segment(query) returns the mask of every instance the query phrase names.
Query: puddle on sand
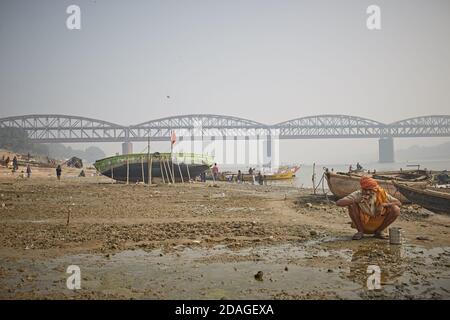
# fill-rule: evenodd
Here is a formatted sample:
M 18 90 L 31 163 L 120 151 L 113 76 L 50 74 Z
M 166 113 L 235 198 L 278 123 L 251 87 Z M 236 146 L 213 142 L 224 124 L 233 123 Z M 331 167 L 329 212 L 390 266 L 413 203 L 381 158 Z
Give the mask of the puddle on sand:
M 209 248 L 177 246 L 169 254 L 157 249 L 149 252 L 141 250 L 123 251 L 110 256 L 85 254 L 65 256 L 52 259 L 30 261 L 26 259 L 15 261 L 5 260 L 1 266 L 9 271 L 0 277 L 0 297 L 14 297 L 15 293 L 30 293 L 37 298 L 50 298 L 59 294 L 75 298 L 85 291 L 106 295 L 122 298 L 153 299 L 242 299 L 301 298 L 348 299 L 371 298 L 450 298 L 450 278 L 449 267 L 450 248 L 427 249 L 414 246 L 390 246 L 385 244 L 365 243 L 345 249 L 329 249 L 325 243 L 307 246 L 287 244 L 283 245 L 232 250 L 224 246 Z M 78 265 L 81 270 L 81 291 L 72 291 L 66 288 L 66 268 L 70 265 Z M 367 269 L 368 265 L 378 265 L 381 270 L 381 290 L 369 291 L 366 286 L 368 276 Z M 254 275 L 259 271 L 263 271 L 263 281 L 256 281 Z M 20 269 L 26 270 L 21 272 L 15 272 Z

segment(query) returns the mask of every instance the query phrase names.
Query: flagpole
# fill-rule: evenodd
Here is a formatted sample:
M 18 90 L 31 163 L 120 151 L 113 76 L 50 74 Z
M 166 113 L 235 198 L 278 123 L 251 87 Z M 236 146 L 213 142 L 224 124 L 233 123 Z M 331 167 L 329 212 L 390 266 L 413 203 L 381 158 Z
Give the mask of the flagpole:
M 173 145 L 175 142 L 175 133 L 172 129 L 171 134 L 171 139 L 170 137 L 171 143 L 171 155 L 172 171 L 172 175 L 173 183 L 175 183 L 174 168 L 173 150 Z
M 148 138 L 147 155 L 147 160 L 148 178 L 148 185 L 151 185 L 152 183 L 152 173 L 151 175 L 152 168 L 152 164 L 150 160 L 150 130 L 149 130 L 148 134 Z

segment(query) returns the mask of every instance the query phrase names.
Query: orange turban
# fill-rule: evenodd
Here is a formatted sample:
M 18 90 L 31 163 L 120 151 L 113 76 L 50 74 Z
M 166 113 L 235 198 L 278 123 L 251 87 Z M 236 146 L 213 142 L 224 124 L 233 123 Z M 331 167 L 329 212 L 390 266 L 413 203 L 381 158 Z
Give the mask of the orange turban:
M 372 178 L 367 176 L 363 176 L 360 180 L 360 184 L 362 189 L 367 189 L 374 190 L 376 193 L 376 202 L 377 206 L 388 201 L 387 198 L 387 194 L 385 190 L 379 186 L 376 180 Z M 381 209 L 384 210 L 381 212 L 385 212 L 386 208 Z
M 372 178 L 367 176 L 363 176 L 360 180 L 360 184 L 362 189 L 369 189 L 374 190 L 376 191 L 379 187 L 379 186 L 376 180 Z

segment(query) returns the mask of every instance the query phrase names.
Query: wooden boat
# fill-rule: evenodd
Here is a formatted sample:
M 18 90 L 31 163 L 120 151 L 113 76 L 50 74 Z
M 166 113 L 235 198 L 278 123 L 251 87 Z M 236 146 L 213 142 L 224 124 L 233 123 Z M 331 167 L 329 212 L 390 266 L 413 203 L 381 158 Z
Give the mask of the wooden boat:
M 139 182 L 147 183 L 149 178 L 149 171 L 150 169 L 152 179 L 170 181 L 173 174 L 175 181 L 188 181 L 189 178 L 193 179 L 211 167 L 213 163 L 213 159 L 211 157 L 204 155 L 181 153 L 155 153 L 147 154 L 143 153 L 141 154 L 133 154 L 114 156 L 95 161 L 94 166 L 101 174 L 118 181 Z
M 325 172 L 325 177 L 327 181 L 329 189 L 336 197 L 341 198 L 346 196 L 355 191 L 360 190 L 360 179 L 363 174 L 343 173 L 336 173 L 328 171 L 329 172 Z M 396 178 L 394 173 L 391 173 L 390 177 L 391 179 L 384 178 L 380 180 L 379 176 L 374 175 L 365 173 L 364 175 L 370 176 L 374 178 L 382 188 L 384 188 L 388 193 L 402 202 L 410 202 L 407 198 L 400 193 L 394 185 L 393 182 Z M 407 184 L 415 186 L 422 186 L 424 187 L 429 184 L 429 180 L 424 181 L 420 180 L 418 181 L 409 181 Z
M 433 212 L 438 213 L 450 214 L 450 188 L 434 188 L 429 186 L 425 187 L 412 186 L 397 182 L 393 182 L 394 185 L 404 197 L 408 198 L 411 202 L 419 205 Z
M 296 173 L 300 168 L 299 166 L 296 166 L 292 167 L 283 167 L 281 168 L 277 171 L 273 173 L 268 173 L 262 174 L 265 181 L 282 180 L 292 179 L 294 178 Z M 253 181 L 253 179 L 252 175 L 248 174 L 244 174 L 244 181 Z M 255 179 L 257 175 L 255 172 Z
M 296 173 L 300 168 L 298 165 L 293 167 L 285 167 L 280 169 L 274 173 L 266 173 L 262 175 L 265 181 L 283 180 L 292 179 L 294 178 Z M 237 172 L 224 172 L 219 175 L 219 181 L 231 181 L 237 179 Z M 257 172 L 253 175 L 246 173 L 243 176 L 243 181 L 249 182 L 253 182 L 253 177 L 257 178 Z M 207 179 L 212 179 L 212 177 L 208 176 Z

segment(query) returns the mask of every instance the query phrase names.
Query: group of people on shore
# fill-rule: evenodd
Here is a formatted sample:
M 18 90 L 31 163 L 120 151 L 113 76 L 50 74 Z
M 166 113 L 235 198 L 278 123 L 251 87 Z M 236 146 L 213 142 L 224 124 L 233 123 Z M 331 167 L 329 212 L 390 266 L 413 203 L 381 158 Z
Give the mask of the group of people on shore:
M 19 164 L 17 156 L 14 156 L 13 160 L 12 161 L 12 171 L 13 173 L 18 171 L 19 169 Z M 11 160 L 9 156 L 5 157 L 3 154 L 1 161 L 2 165 L 3 165 L 7 168 L 9 168 L 9 163 L 10 165 Z M 22 169 L 22 174 L 23 176 L 26 172 L 26 178 L 31 178 L 32 171 L 31 166 L 29 163 L 26 166 L 26 168 L 25 173 Z M 62 169 L 61 165 L 58 164 L 56 168 L 56 176 L 59 181 L 61 179 Z M 28 154 L 28 160 L 30 160 L 30 154 Z
M 212 172 L 212 177 L 214 181 L 222 180 L 230 182 L 243 183 L 245 179 L 244 178 L 244 173 L 240 170 L 238 170 L 237 174 L 232 174 L 220 173 L 217 163 L 215 163 L 211 170 Z M 251 178 L 251 183 L 256 184 L 263 185 L 265 180 L 265 176 L 259 171 L 256 175 L 256 169 L 249 167 L 248 174 Z M 206 182 L 206 172 L 200 173 L 200 182 Z

